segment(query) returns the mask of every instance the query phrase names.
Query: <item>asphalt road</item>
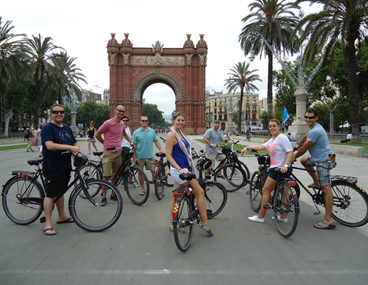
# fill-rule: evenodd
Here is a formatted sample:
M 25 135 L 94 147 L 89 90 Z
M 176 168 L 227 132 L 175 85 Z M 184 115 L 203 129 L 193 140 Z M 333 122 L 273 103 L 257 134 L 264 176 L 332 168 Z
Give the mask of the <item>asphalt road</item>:
M 118 222 L 110 229 L 101 233 L 88 233 L 74 224 L 55 225 L 57 236 L 45 236 L 42 232 L 43 224 L 36 222 L 27 226 L 14 225 L 1 210 L 0 215 L 0 285 L 15 284 L 166 284 L 335 284 L 366 284 L 368 276 L 367 259 L 368 253 L 367 240 L 368 226 L 356 229 L 346 227 L 338 224 L 335 230 L 317 230 L 312 226 L 323 218 L 313 215 L 314 209 L 306 195 L 302 195 L 298 228 L 292 237 L 286 239 L 280 236 L 275 227 L 270 214 L 266 215 L 266 224 L 251 223 L 246 218 L 254 214 L 249 205 L 249 199 L 246 193 L 248 186 L 234 193 L 229 193 L 227 205 L 221 214 L 210 221 L 215 237 L 209 238 L 196 226 L 191 248 L 185 253 L 180 252 L 175 245 L 173 234 L 168 232 L 170 195 L 168 190 L 163 200 L 159 201 L 151 194 L 146 204 L 139 206 L 133 205 L 120 186 L 124 201 L 123 214 Z M 10 176 L 11 169 L 31 170 L 25 161 L 36 157 L 35 153 L 28 153 L 23 150 L 0 152 L 0 180 L 3 185 Z M 334 173 L 358 176 L 361 187 L 368 189 L 367 167 L 368 159 L 339 155 Z M 241 158 L 248 166 L 251 172 L 257 168 L 255 157 Z M 305 184 L 310 181 L 303 171 L 298 176 Z M 87 141 L 81 141 L 82 150 L 87 153 Z M 194 141 L 193 145 L 199 150 L 202 146 Z M 55 224 L 57 216 L 54 212 L 53 219 Z

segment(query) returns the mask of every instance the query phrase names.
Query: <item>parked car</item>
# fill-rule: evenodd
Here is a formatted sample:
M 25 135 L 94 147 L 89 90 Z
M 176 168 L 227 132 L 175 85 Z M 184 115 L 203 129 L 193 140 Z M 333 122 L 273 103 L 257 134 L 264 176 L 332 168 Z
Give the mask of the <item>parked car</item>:
M 251 126 L 251 132 L 254 136 L 254 134 L 257 135 L 268 135 L 268 131 L 261 127 Z

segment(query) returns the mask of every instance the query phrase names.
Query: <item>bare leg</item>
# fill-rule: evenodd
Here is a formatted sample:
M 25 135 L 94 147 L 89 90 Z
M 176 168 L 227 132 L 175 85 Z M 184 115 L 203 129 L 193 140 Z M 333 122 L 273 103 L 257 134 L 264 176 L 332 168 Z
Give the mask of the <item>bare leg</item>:
M 48 229 L 53 228 L 52 226 L 52 222 L 51 218 L 54 202 L 54 198 L 51 198 L 45 197 L 44 202 L 44 208 L 45 220 L 46 220 L 45 224 L 44 229 Z M 51 231 L 50 229 L 49 234 L 51 234 L 51 232 L 54 234 L 57 232 L 53 231 Z
M 318 186 L 319 184 L 316 172 L 314 171 L 314 167 L 309 165 L 307 162 L 306 158 L 304 156 L 300 161 L 303 166 L 308 170 L 311 170 L 307 172 L 309 173 L 308 174 L 312 177 L 313 181 L 313 185 L 314 185 Z
M 142 194 L 143 192 L 145 193 L 144 177 L 140 172 L 139 172 L 138 175 L 138 179 L 142 189 Z
M 193 194 L 195 195 L 197 203 L 197 205 L 203 224 L 210 230 L 211 228 L 208 220 L 206 206 L 204 195 L 204 191 L 199 184 L 197 180 L 192 180 L 191 183 Z
M 323 220 L 322 223 L 325 224 L 329 225 L 333 223 L 332 214 L 333 197 L 332 190 L 330 185 L 322 185 L 321 188 L 324 195 L 325 207 L 325 215 Z
M 258 218 L 262 219 L 265 215 L 267 210 L 263 207 L 268 204 L 270 201 L 271 192 L 275 189 L 276 185 L 276 180 L 272 180 L 274 179 L 268 177 L 266 180 L 266 181 L 262 190 L 262 195 L 261 206 L 260 211 L 258 215 Z

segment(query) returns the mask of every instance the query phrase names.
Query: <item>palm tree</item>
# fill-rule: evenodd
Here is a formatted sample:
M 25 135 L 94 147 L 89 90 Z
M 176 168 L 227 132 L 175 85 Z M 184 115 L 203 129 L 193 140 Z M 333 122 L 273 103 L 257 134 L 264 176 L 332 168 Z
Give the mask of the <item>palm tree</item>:
M 296 28 L 303 29 L 300 40 L 309 39 L 305 52 L 304 58 L 307 62 L 311 62 L 317 53 L 321 52 L 325 47 L 324 56 L 326 59 L 331 53 L 335 42 L 342 41 L 346 62 L 346 67 L 348 71 L 348 91 L 350 114 L 350 122 L 352 126 L 352 135 L 359 138 L 359 113 L 360 113 L 357 71 L 356 54 L 356 41 L 365 38 L 368 26 L 368 6 L 366 0 L 307 0 L 312 4 L 324 4 L 322 12 L 309 14 L 302 19 Z M 297 0 L 298 4 L 306 0 Z
M 50 57 L 52 62 L 52 73 L 50 77 L 51 81 L 51 84 L 49 84 L 49 93 L 52 98 L 56 93 L 58 101 L 62 104 L 62 98 L 65 94 L 69 99 L 72 93 L 76 95 L 79 100 L 81 100 L 82 94 L 82 89 L 77 81 L 82 81 L 87 84 L 87 82 L 85 79 L 85 75 L 81 73 L 81 71 L 74 62 L 77 59 L 73 57 L 71 59 L 66 52 L 59 52 L 61 53 L 54 54 Z
M 61 49 L 60 47 L 56 46 L 51 42 L 53 38 L 47 37 L 43 39 L 39 33 L 38 37 L 34 36 L 31 38 L 25 38 L 24 41 L 27 48 L 27 53 L 30 58 L 30 65 L 32 70 L 34 74 L 35 88 L 35 101 L 36 111 L 33 117 L 33 124 L 37 127 L 40 116 L 41 118 L 42 103 L 46 96 L 45 86 L 46 78 L 45 79 L 46 74 L 52 74 L 53 68 L 50 57 L 52 56 L 52 51 L 56 49 Z
M 244 90 L 248 93 L 259 89 L 254 85 L 253 81 L 262 81 L 258 74 L 254 74 L 258 69 L 250 71 L 249 68 L 249 63 L 242 62 L 238 62 L 232 69 L 230 69 L 231 73 L 229 73 L 229 78 L 225 80 L 225 84 L 229 92 L 235 92 L 239 87 L 241 92 L 240 97 L 239 110 L 238 131 L 241 134 L 242 108 L 243 102 Z
M 15 27 L 11 25 L 12 21 L 6 21 L 4 25 L 2 23 L 2 17 L 0 17 L 0 79 L 11 80 L 17 80 L 21 79 L 26 76 L 27 72 L 27 62 L 25 54 L 22 49 L 23 49 L 22 41 L 20 37 L 25 36 L 22 34 L 14 34 L 10 31 Z M 2 99 L 4 94 L 2 88 L 0 88 L 0 123 L 2 117 L 3 103 Z M 9 111 L 7 114 L 5 129 L 5 135 L 7 136 L 8 125 L 9 121 L 8 119 Z
M 299 9 L 299 7 L 289 1 L 283 0 L 257 0 L 249 4 L 250 10 L 251 13 L 242 19 L 243 22 L 248 24 L 242 29 L 242 31 L 239 37 L 239 41 L 241 44 L 241 48 L 247 56 L 252 49 L 256 55 L 260 54 L 261 57 L 264 52 L 268 59 L 268 72 L 267 95 L 267 104 L 269 115 L 269 119 L 271 119 L 273 115 L 272 77 L 273 69 L 273 56 L 272 51 L 269 46 L 276 52 L 290 53 L 293 54 L 295 48 L 290 44 L 291 34 L 298 21 L 298 17 L 293 12 L 294 9 Z M 257 34 L 251 41 L 249 36 L 252 34 Z

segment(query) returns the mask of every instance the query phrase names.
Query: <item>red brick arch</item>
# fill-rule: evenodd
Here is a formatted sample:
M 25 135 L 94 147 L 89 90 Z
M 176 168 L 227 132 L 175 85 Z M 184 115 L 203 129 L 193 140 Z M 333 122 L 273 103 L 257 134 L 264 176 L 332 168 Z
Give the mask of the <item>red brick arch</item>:
M 200 134 L 205 131 L 205 77 L 207 50 L 207 45 L 202 36 L 195 47 L 188 34 L 182 48 L 164 48 L 158 40 L 151 48 L 133 48 L 133 45 L 128 38 L 129 34 L 125 34 L 125 38 L 120 45 L 115 38 L 115 34 L 111 33 L 112 37 L 107 44 L 108 59 L 108 63 L 110 67 L 110 111 L 112 116 L 117 105 L 121 105 L 125 106 L 127 114 L 130 118 L 132 129 L 138 128 L 140 116 L 142 113 L 143 92 L 151 85 L 157 83 L 162 83 L 168 85 L 173 91 L 175 95 L 175 99 L 176 111 L 183 112 L 186 116 L 186 124 L 185 129 L 186 133 Z

